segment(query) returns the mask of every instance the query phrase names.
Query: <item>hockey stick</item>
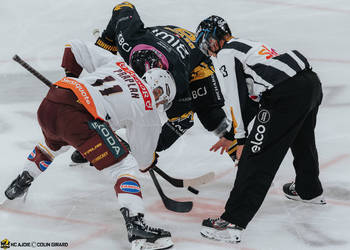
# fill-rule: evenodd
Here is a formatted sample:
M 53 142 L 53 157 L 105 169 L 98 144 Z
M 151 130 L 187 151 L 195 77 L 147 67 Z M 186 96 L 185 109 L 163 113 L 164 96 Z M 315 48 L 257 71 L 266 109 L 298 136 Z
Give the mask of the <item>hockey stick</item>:
M 51 87 L 52 83 L 50 81 L 37 71 L 28 64 L 16 54 L 17 55 L 14 55 L 12 59 L 17 62 L 27 70 L 40 80 L 46 85 L 49 87 Z
M 160 196 L 162 200 L 164 205 L 168 210 L 181 213 L 185 213 L 191 211 L 193 206 L 193 202 L 189 201 L 180 202 L 180 201 L 173 200 L 167 197 L 164 193 L 152 169 L 150 169 L 149 172 L 153 181 Z
M 159 168 L 156 166 L 152 169 L 156 172 L 175 187 L 187 187 L 187 189 L 191 192 L 198 195 L 199 191 L 198 190 L 192 187 L 193 186 L 197 186 L 205 184 L 213 180 L 215 176 L 214 172 L 210 172 L 201 176 L 195 178 L 189 179 L 177 179 L 172 177 L 168 175 Z
M 181 202 L 173 200 L 169 199 L 171 198 L 166 197 L 159 184 L 158 181 L 155 176 L 153 170 L 152 172 L 150 171 L 151 176 L 154 183 L 159 193 L 166 208 L 172 211 L 179 212 L 187 212 L 191 210 L 194 203 L 190 202 Z M 13 56 L 13 60 L 17 62 L 35 76 L 49 87 L 51 87 L 52 83 L 42 75 L 23 60 L 17 55 Z M 166 175 L 169 179 L 173 178 L 169 176 L 163 172 L 162 172 L 165 177 Z M 189 190 L 192 192 L 199 191 L 192 188 L 195 191 L 191 191 L 189 186 Z
M 196 178 L 190 179 L 178 179 L 170 176 L 156 166 L 152 167 L 152 169 L 171 184 L 176 187 L 183 188 L 183 187 L 187 187 L 188 191 L 189 191 L 197 195 L 198 195 L 199 191 L 196 189 L 191 186 L 197 186 L 205 184 L 210 181 L 213 180 L 215 175 L 214 172 L 211 172 Z M 117 136 L 128 149 L 130 152 L 130 147 L 128 143 L 120 136 Z

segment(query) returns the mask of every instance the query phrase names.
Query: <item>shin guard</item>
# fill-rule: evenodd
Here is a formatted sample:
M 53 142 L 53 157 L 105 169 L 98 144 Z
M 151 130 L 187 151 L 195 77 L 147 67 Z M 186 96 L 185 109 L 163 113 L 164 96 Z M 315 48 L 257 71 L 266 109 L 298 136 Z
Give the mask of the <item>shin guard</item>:
M 116 194 L 118 198 L 118 201 L 121 207 L 125 207 L 129 209 L 131 214 L 133 215 L 137 215 L 139 213 L 143 213 L 144 211 L 144 206 L 142 196 L 141 187 L 135 176 L 129 175 L 123 175 L 118 177 L 117 181 L 114 187 Z
M 52 157 L 47 154 L 40 146 L 36 146 L 32 152 L 29 155 L 27 159 L 32 162 L 34 162 L 38 169 L 42 172 L 46 170 L 52 162 L 53 158 L 53 155 Z

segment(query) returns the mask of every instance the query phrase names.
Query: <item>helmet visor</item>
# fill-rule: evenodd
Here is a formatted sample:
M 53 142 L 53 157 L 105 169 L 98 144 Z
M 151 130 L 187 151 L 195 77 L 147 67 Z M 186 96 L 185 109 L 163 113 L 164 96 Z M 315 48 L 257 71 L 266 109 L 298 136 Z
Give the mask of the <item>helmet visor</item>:
M 208 53 L 209 47 L 209 41 L 208 41 L 204 39 L 203 38 L 200 44 L 199 43 L 199 48 L 202 52 L 204 54 L 207 56 L 209 56 L 209 51 Z
M 217 54 L 218 50 L 219 50 L 218 43 L 219 43 L 217 38 L 215 35 L 216 28 L 215 30 L 214 28 L 214 32 L 210 32 L 210 30 L 208 29 L 204 29 L 199 31 L 198 30 L 196 37 L 196 43 L 199 48 L 202 52 L 204 54 L 207 56 L 209 56 Z
M 204 54 L 207 56 L 209 56 L 208 50 L 209 48 L 208 34 L 207 30 L 200 30 L 196 35 L 196 43 L 199 48 L 202 52 Z

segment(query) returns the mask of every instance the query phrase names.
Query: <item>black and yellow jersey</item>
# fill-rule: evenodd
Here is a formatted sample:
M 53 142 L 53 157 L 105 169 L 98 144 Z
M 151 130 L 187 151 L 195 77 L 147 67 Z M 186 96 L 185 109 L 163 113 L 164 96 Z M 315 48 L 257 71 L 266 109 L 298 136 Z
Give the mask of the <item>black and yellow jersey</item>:
M 167 112 L 168 122 L 164 125 L 161 133 L 157 150 L 160 151 L 166 149 L 193 125 L 193 113 L 196 112 L 199 119 L 205 128 L 209 131 L 214 131 L 225 118 L 226 120 L 226 115 L 222 108 L 224 105 L 224 99 L 210 58 L 203 54 L 194 42 L 195 40 L 195 34 L 183 28 L 172 25 L 145 27 L 134 5 L 128 2 L 124 2 L 119 4 L 113 9 L 112 16 L 106 28 L 95 44 L 114 53 L 119 53 L 129 65 L 131 62 L 131 55 L 139 48 L 152 48 L 160 54 L 164 60 L 168 70 L 171 72 L 175 80 L 177 91 L 176 95 L 171 107 Z

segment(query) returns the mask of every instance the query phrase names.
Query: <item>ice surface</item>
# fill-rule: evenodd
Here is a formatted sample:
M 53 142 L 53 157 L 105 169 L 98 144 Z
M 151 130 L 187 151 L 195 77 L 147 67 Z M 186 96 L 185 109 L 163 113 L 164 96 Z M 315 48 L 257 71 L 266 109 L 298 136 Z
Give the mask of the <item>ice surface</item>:
M 146 218 L 151 224 L 166 228 L 172 232 L 177 249 L 191 250 L 196 249 L 206 250 L 227 249 L 258 250 L 350 249 L 350 167 L 350 134 L 349 130 L 350 114 L 350 94 L 349 79 L 350 53 L 348 49 L 350 41 L 350 2 L 346 0 L 289 0 L 238 0 L 234 1 L 222 0 L 149 0 L 134 2 L 146 26 L 172 24 L 193 30 L 202 19 L 214 13 L 227 19 L 234 34 L 240 37 L 263 41 L 278 49 L 298 49 L 307 56 L 323 82 L 324 90 L 324 100 L 320 109 L 316 131 L 321 169 L 320 177 L 323 182 L 328 205 L 324 206 L 309 205 L 286 200 L 281 193 L 281 186 L 294 178 L 291 155 L 287 155 L 261 208 L 244 233 L 242 243 L 235 245 L 220 243 L 203 239 L 199 234 L 201 220 L 210 216 L 218 216 L 222 211 L 227 197 L 232 187 L 236 172 L 227 156 L 222 156 L 207 151 L 217 139 L 202 128 L 199 122 L 170 149 L 160 155 L 159 166 L 171 175 L 179 177 L 195 177 L 214 170 L 217 178 L 212 182 L 199 188 L 201 193 L 196 197 L 184 189 L 178 189 L 161 180 L 161 184 L 169 197 L 194 201 L 194 210 L 187 214 L 178 214 L 166 211 L 148 175 L 142 176 L 144 198 L 147 208 Z M 21 171 L 23 163 L 35 144 L 41 140 L 41 132 L 36 120 L 36 110 L 47 90 L 45 86 L 10 59 L 17 53 L 53 82 L 64 75 L 59 66 L 65 42 L 73 38 L 95 41 L 90 32 L 95 28 L 103 29 L 110 17 L 112 7 L 119 2 L 103 0 L 96 1 L 48 0 L 18 0 L 3 2 L 0 7 L 1 38 L 0 43 L 0 146 L 1 155 L 0 190 L 4 190 L 10 182 Z M 126 232 L 115 196 L 112 183 L 97 171 L 89 167 L 68 168 L 71 151 L 57 158 L 46 172 L 41 175 L 31 187 L 26 204 L 17 199 L 0 209 L 0 241 L 6 238 L 13 242 L 68 242 L 71 249 L 129 249 Z

